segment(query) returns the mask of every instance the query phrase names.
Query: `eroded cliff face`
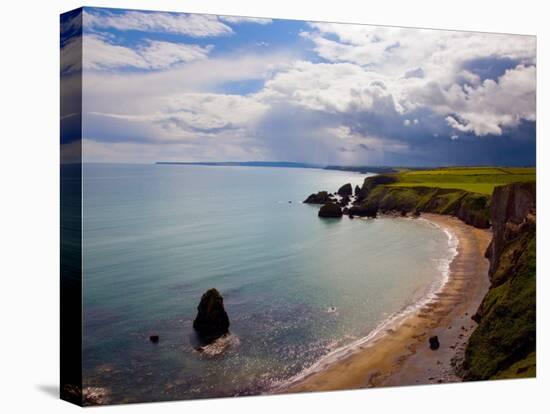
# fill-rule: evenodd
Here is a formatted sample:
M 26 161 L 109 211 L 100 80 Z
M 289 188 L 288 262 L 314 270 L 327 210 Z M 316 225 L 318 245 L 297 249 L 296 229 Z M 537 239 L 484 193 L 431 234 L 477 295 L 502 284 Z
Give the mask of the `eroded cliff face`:
M 348 213 L 359 216 L 376 216 L 376 212 L 397 212 L 401 214 L 426 212 L 440 214 L 456 216 L 467 224 L 480 228 L 488 228 L 490 224 L 489 213 L 490 197 L 486 195 L 473 193 L 462 190 L 427 187 L 395 187 L 387 185 L 395 182 L 395 177 L 382 175 L 369 177 L 365 180 L 358 199 Z
M 536 194 L 536 184 L 532 183 L 517 183 L 496 187 L 493 194 L 490 208 L 493 237 L 486 254 L 490 262 L 489 277 L 492 284 L 474 318 L 479 324 L 468 342 L 465 355 L 465 380 L 478 380 L 494 378 L 511 378 L 536 376 Z
M 533 181 L 532 183 L 519 183 L 503 186 L 496 187 L 493 193 L 491 204 L 490 213 L 493 232 L 493 238 L 487 250 L 487 256 L 490 260 L 491 264 L 489 275 L 493 277 L 500 262 L 500 259 L 507 244 L 516 238 L 529 226 L 534 225 L 536 220 L 536 186 Z

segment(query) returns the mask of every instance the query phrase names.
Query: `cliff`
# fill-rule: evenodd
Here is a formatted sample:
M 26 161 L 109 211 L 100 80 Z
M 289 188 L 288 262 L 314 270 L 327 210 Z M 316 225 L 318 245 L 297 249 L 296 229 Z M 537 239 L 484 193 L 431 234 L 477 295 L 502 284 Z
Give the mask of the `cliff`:
M 392 212 L 397 212 L 401 214 L 426 212 L 456 216 L 466 223 L 481 228 L 486 228 L 490 226 L 489 214 L 490 196 L 483 194 L 472 193 L 465 190 L 418 186 L 412 187 L 399 187 L 390 185 L 396 182 L 396 178 L 390 175 L 380 175 L 366 178 L 354 207 L 350 208 L 349 213 L 358 216 L 373 216 L 377 210 L 383 213 Z
M 465 380 L 479 380 L 495 378 L 533 377 L 536 373 L 536 203 L 536 184 L 532 182 L 511 184 L 495 188 L 491 201 L 490 216 L 493 229 L 493 237 L 486 254 L 490 262 L 489 277 L 492 285 L 474 318 L 479 324 L 470 339 L 465 352 Z
M 493 227 L 493 238 L 485 254 L 490 262 L 489 276 L 491 287 L 473 318 L 478 324 L 466 347 L 463 376 L 465 380 L 476 380 L 504 378 L 532 377 L 536 375 L 536 183 L 532 181 L 495 186 L 491 196 L 462 190 L 422 186 L 399 186 L 398 175 L 391 174 L 369 177 L 365 181 L 355 205 L 349 209 L 349 214 L 376 217 L 377 212 L 396 212 L 402 215 L 426 212 L 456 216 L 466 223 L 481 228 Z

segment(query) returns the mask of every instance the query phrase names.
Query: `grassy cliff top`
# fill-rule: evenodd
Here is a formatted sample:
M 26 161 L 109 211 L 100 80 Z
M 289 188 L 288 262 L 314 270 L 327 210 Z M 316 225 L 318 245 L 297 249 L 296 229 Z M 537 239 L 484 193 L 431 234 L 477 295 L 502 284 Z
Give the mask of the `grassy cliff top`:
M 535 172 L 535 168 L 507 168 L 485 167 L 451 167 L 426 170 L 403 170 L 391 176 L 397 178 L 397 182 L 389 185 L 396 187 L 429 187 L 451 189 L 459 189 L 471 192 L 490 195 L 493 191 L 494 187 L 515 182 L 534 181 L 536 177 Z

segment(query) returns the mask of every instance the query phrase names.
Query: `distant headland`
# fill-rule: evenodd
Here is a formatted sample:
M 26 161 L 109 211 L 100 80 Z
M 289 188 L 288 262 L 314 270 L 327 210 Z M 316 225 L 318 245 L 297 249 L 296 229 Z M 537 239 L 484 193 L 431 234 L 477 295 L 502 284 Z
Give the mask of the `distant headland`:
M 157 161 L 156 165 L 181 165 L 214 166 L 235 166 L 258 167 L 295 168 L 323 169 L 330 170 L 348 171 L 362 173 L 392 173 L 398 171 L 394 167 L 386 166 L 358 166 L 326 165 L 310 163 L 283 161 L 251 161 L 237 162 L 233 161 L 215 162 L 187 162 L 165 161 Z

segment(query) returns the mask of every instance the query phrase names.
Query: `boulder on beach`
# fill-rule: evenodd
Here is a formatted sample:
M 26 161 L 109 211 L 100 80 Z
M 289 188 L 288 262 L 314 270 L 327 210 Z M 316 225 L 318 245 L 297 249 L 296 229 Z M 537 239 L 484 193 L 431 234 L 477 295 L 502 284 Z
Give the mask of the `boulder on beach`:
M 331 198 L 328 193 L 327 191 L 321 191 L 316 194 L 312 194 L 306 198 L 303 203 L 314 204 L 325 204 L 331 202 Z
M 228 316 L 224 308 L 223 302 L 223 298 L 215 288 L 207 290 L 202 296 L 198 308 L 197 307 L 198 313 L 193 323 L 193 327 L 203 341 L 209 343 L 226 334 L 230 331 L 228 329 L 230 324 Z
M 331 203 L 327 203 L 322 206 L 319 211 L 318 215 L 319 217 L 330 218 L 341 218 L 343 214 L 341 209 L 337 204 Z
M 429 345 L 431 350 L 435 350 L 439 349 L 440 345 L 439 341 L 438 336 L 431 336 L 429 339 Z
M 337 193 L 341 196 L 343 197 L 346 196 L 351 196 L 353 193 L 353 189 L 351 183 L 348 183 L 339 188 L 339 189 Z

